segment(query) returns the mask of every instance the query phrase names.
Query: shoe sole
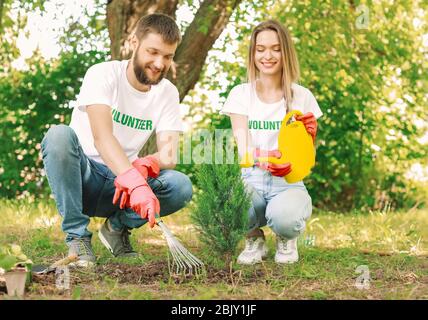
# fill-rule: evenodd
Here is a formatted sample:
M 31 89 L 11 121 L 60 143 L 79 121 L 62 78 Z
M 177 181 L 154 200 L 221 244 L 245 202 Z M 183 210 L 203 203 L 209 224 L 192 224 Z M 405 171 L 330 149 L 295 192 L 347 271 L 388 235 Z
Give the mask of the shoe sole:
M 275 260 L 276 263 L 280 265 L 289 264 L 293 264 L 297 262 L 299 260 L 291 261 L 282 262 Z
M 277 264 L 292 264 L 298 262 L 299 258 L 299 257 L 296 258 L 291 260 L 285 261 L 278 261 L 276 257 L 274 258 L 276 259 L 274 259 Z
M 95 262 L 90 261 L 78 260 L 80 261 L 73 262 L 67 265 L 73 267 L 90 268 L 94 266 L 95 264 Z

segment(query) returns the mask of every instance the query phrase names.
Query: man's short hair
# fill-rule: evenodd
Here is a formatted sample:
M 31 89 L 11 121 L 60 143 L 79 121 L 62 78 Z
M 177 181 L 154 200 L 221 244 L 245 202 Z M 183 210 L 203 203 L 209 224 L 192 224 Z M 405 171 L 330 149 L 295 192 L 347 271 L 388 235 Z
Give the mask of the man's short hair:
M 136 37 L 141 41 L 143 39 L 150 33 L 156 33 L 162 36 L 163 39 L 166 43 L 171 44 L 179 43 L 181 40 L 181 36 L 180 31 L 176 23 L 173 18 L 167 15 L 160 13 L 155 13 L 153 14 L 146 15 L 139 19 L 135 32 Z

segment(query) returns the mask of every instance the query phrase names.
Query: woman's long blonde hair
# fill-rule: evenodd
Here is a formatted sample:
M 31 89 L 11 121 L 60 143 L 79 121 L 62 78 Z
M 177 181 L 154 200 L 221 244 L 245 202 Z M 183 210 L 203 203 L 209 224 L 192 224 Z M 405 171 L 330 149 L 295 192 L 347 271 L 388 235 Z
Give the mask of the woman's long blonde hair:
M 256 46 L 257 35 L 261 32 L 267 30 L 271 30 L 276 32 L 278 36 L 281 50 L 282 62 L 282 72 L 281 79 L 287 111 L 293 99 L 293 91 L 291 87 L 292 83 L 298 81 L 300 74 L 300 70 L 296 52 L 290 35 L 287 29 L 280 23 L 274 20 L 269 20 L 259 24 L 253 31 L 251 37 L 248 57 L 247 76 L 248 81 L 255 86 L 256 81 L 259 76 L 259 72 L 256 67 L 254 59 Z

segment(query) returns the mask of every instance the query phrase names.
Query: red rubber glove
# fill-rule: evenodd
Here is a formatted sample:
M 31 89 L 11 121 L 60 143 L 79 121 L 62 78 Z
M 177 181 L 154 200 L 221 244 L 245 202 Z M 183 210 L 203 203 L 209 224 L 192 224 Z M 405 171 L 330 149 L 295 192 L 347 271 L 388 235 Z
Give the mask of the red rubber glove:
M 286 176 L 288 174 L 292 171 L 291 167 L 291 163 L 280 164 L 276 164 L 269 162 L 265 162 L 263 163 L 256 163 L 256 165 L 262 169 L 269 171 L 273 176 L 282 177 Z
M 283 177 L 291 172 L 291 163 L 280 164 L 276 164 L 269 162 L 256 162 L 255 165 L 264 170 L 269 171 L 272 175 L 280 177 Z M 254 156 L 255 158 L 262 157 L 267 157 L 265 156 L 272 157 L 281 158 L 282 154 L 280 150 L 270 150 L 272 151 L 261 150 L 257 148 L 254 152 Z
M 314 115 L 310 112 L 300 116 L 295 116 L 295 119 L 298 121 L 302 121 L 305 127 L 307 132 L 311 135 L 314 143 L 315 143 L 315 140 L 317 132 L 317 121 Z
M 160 206 L 159 201 L 147 183 L 147 182 L 141 175 L 137 169 L 133 168 L 116 177 L 114 183 L 116 188 L 113 200 L 113 204 L 116 204 L 120 197 L 120 208 L 122 209 L 126 207 L 132 209 L 144 219 L 149 219 L 149 227 L 153 228 L 155 223 L 155 215 L 160 213 Z
M 149 177 L 156 178 L 159 176 L 160 172 L 160 165 L 156 157 L 151 155 L 141 158 L 139 158 L 133 161 L 132 164 L 140 173 L 147 181 L 148 176 Z

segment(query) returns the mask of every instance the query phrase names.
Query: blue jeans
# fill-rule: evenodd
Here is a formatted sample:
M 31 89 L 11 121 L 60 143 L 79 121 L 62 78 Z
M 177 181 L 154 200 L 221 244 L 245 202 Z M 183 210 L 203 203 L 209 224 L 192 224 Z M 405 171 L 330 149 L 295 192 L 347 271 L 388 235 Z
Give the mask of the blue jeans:
M 59 212 L 63 218 L 62 229 L 67 234 L 66 241 L 70 241 L 72 238 L 91 237 L 92 233 L 87 228 L 91 217 L 105 217 L 109 219 L 113 228 L 119 230 L 125 228 L 138 228 L 146 223 L 148 219 L 143 219 L 131 209 L 120 209 L 118 203 L 113 206 L 112 201 L 115 190 L 114 181 L 116 176 L 107 166 L 91 159 L 86 156 L 73 129 L 65 125 L 59 125 L 49 129 L 42 142 L 42 154 L 45 171 Z M 160 216 L 165 216 L 175 212 L 182 208 L 192 199 L 192 185 L 190 180 L 186 175 L 174 170 L 161 170 L 159 177 L 155 179 L 149 177 L 147 181 L 159 201 L 161 210 Z
M 275 234 L 290 239 L 294 239 L 304 230 L 306 225 L 305 221 L 309 218 L 312 212 L 312 204 L 311 199 L 302 181 L 290 184 L 283 178 L 273 176 L 268 172 L 257 167 L 241 168 L 241 175 L 246 186 L 251 195 L 252 204 L 249 210 L 249 227 L 250 231 L 268 225 Z

